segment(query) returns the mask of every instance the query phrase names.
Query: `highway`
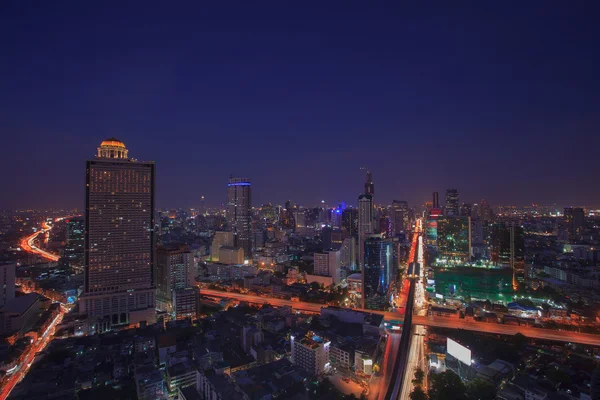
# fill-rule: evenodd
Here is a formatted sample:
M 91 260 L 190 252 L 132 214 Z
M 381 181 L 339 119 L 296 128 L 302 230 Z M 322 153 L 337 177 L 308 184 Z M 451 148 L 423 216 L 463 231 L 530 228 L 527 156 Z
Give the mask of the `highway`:
M 563 331 L 523 326 L 501 324 L 472 321 L 467 321 L 463 319 L 443 317 L 427 316 L 413 316 L 413 324 L 443 328 L 460 329 L 486 333 L 508 335 L 514 335 L 518 333 L 530 338 L 573 343 L 578 343 L 588 345 L 600 346 L 600 335 L 567 331 Z
M 392 376 L 385 398 L 386 400 L 405 399 L 410 397 L 401 397 L 406 389 L 407 386 L 406 381 L 410 382 L 410 377 L 407 377 L 407 365 L 409 360 L 413 331 L 412 320 L 414 308 L 413 308 L 415 297 L 416 280 L 415 271 L 419 269 L 415 264 L 420 234 L 420 226 L 421 220 L 417 220 L 416 229 L 413 235 L 409 256 L 407 260 L 409 264 L 413 266 L 412 271 L 408 270 L 408 275 L 410 279 L 410 285 L 406 302 L 404 322 L 403 327 L 399 350 L 395 358 L 395 362 Z
M 36 354 L 41 351 L 43 351 L 53 338 L 55 332 L 55 328 L 60 322 L 64 316 L 66 310 L 61 306 L 59 314 L 55 318 L 41 337 L 37 341 L 37 342 L 28 348 L 22 356 L 16 371 L 14 374 L 7 378 L 0 390 L 0 400 L 7 399 L 13 389 L 23 378 L 27 373 L 32 364 Z
M 55 254 L 46 251 L 37 247 L 34 242 L 37 237 L 42 233 L 49 232 L 52 228 L 52 226 L 44 222 L 42 224 L 42 229 L 22 239 L 20 243 L 20 247 L 25 251 L 34 254 L 38 255 L 50 261 L 54 261 L 55 262 L 59 260 L 59 256 Z
M 584 344 L 600 346 L 600 335 L 529 327 L 471 321 L 455 318 L 432 316 L 423 316 L 415 315 L 411 321 L 415 325 L 434 327 L 460 329 L 478 332 L 511 335 L 519 333 L 531 338 Z M 200 289 L 200 295 L 205 296 L 223 298 L 231 298 L 240 301 L 246 301 L 253 304 L 262 304 L 266 303 L 276 306 L 290 306 L 296 310 L 316 313 L 320 313 L 321 307 L 328 307 L 322 304 L 299 302 L 281 299 L 207 289 Z M 355 308 L 355 310 L 368 312 L 385 316 L 383 320 L 403 320 L 403 315 L 397 312 L 388 312 Z

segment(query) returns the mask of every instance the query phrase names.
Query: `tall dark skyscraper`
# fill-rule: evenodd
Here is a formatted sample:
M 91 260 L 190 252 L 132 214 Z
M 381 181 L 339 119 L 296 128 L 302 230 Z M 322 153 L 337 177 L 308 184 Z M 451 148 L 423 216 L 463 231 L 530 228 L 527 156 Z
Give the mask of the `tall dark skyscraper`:
M 445 202 L 445 216 L 459 216 L 459 194 L 457 189 L 447 189 L 446 193 Z
M 564 209 L 564 216 L 567 229 L 570 235 L 582 234 L 585 223 L 584 211 L 583 208 L 578 208 L 568 207 Z
M 251 257 L 252 251 L 252 225 L 251 202 L 251 184 L 249 178 L 236 178 L 230 177 L 228 187 L 227 221 L 230 229 L 234 232 L 234 242 L 235 246 L 243 248 L 245 258 Z
M 142 321 L 153 323 L 155 319 L 155 285 L 153 273 L 155 240 L 154 223 L 155 164 L 151 162 L 141 162 L 128 158 L 128 151 L 122 142 L 113 138 L 101 142 L 96 159 L 86 161 L 85 269 L 84 292 L 80 300 L 80 310 L 88 316 L 88 333 L 102 332 L 120 325 L 135 324 Z
M 439 205 L 439 196 L 438 192 L 433 192 L 433 199 L 432 208 L 440 208 Z
M 395 235 L 399 233 L 409 229 L 409 213 L 408 202 L 406 201 L 393 200 L 392 205 L 391 215 L 392 223 L 392 230 Z
M 393 271 L 393 256 L 392 241 L 389 239 L 384 239 L 381 234 L 373 234 L 367 236 L 364 242 L 364 257 L 363 280 L 363 308 L 369 309 L 384 310 L 388 300 L 387 294 Z
M 366 175 L 365 190 L 365 194 L 367 194 L 373 196 L 374 194 L 374 184 L 372 178 L 372 174 L 369 170 Z
M 364 262 L 364 242 L 366 235 L 374 232 L 374 220 L 373 196 L 369 194 L 364 194 L 359 196 L 358 201 L 358 258 L 359 266 L 362 266 Z

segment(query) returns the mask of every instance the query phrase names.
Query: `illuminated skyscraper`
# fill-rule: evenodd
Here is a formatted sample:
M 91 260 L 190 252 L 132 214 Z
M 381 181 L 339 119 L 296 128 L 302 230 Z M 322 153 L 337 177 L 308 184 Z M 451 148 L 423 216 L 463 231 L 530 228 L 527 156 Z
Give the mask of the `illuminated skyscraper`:
M 445 202 L 446 200 L 445 207 L 445 216 L 459 216 L 459 194 L 457 189 L 447 189 L 446 193 Z
M 102 142 L 96 158 L 86 162 L 85 269 L 84 292 L 80 300 L 80 311 L 88 316 L 88 333 L 103 332 L 115 326 L 133 324 L 143 321 L 150 323 L 155 322 L 155 283 L 153 270 L 155 238 L 154 231 L 154 216 L 155 164 L 151 162 L 141 162 L 128 158 L 128 151 L 122 142 L 113 138 Z
M 369 309 L 384 310 L 388 302 L 387 295 L 393 272 L 393 256 L 392 241 L 389 239 L 384 239 L 381 234 L 371 234 L 366 237 L 364 244 L 364 258 L 363 279 L 363 308 Z
M 251 184 L 249 178 L 236 178 L 230 177 L 228 187 L 227 222 L 234 235 L 235 246 L 243 248 L 245 258 L 250 258 L 252 251 L 252 226 L 251 203 Z
M 358 256 L 359 266 L 362 266 L 364 262 L 364 241 L 367 234 L 373 233 L 373 197 L 369 194 L 364 194 L 359 196 L 358 201 L 358 252 L 359 252 Z
M 156 272 L 157 294 L 157 302 L 160 308 L 167 311 L 171 311 L 174 297 L 176 292 L 193 286 L 195 282 L 195 274 L 193 256 L 187 245 L 185 246 L 167 247 L 163 246 L 158 248 L 156 254 Z

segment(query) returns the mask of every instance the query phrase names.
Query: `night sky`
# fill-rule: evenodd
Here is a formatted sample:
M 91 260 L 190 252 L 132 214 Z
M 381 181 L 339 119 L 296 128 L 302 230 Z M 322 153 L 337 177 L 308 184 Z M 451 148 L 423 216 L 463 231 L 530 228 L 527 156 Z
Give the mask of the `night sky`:
M 124 7 L 121 2 L 61 1 L 42 2 L 4 1 L 0 13 L 0 134 L 2 138 L 0 208 L 83 207 L 85 160 L 93 157 L 101 140 L 113 136 L 123 140 L 134 158 L 157 161 L 157 198 L 159 207 L 196 207 L 202 194 L 208 206 L 225 202 L 228 174 L 252 178 L 254 205 L 289 200 L 312 206 L 323 199 L 330 205 L 343 201 L 353 204 L 363 187 L 365 166 L 373 171 L 376 203 L 400 199 L 418 205 L 430 199 L 430 192 L 456 186 L 463 202 L 487 198 L 490 203 L 599 204 L 598 155 L 600 148 L 600 26 L 595 2 L 471 2 L 459 9 L 454 1 L 420 9 L 403 3 L 396 8 L 366 7 L 377 2 L 185 1 L 136 2 Z

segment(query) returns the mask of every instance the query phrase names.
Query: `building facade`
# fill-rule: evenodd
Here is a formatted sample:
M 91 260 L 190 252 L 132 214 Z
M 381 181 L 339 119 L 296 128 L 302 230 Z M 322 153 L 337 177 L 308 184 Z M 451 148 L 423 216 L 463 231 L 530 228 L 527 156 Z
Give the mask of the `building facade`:
M 445 216 L 459 216 L 459 194 L 457 189 L 447 189 L 446 193 L 445 202 Z
M 150 323 L 155 322 L 155 285 L 154 268 L 155 244 L 154 225 L 155 164 L 151 162 L 141 162 L 127 157 L 128 151 L 123 143 L 115 139 L 109 139 L 101 142 L 96 159 L 86 161 L 85 229 L 84 292 L 80 299 L 80 311 L 88 316 L 88 333 L 104 332 L 115 326 L 133 324 L 143 321 Z
M 249 178 L 236 178 L 230 177 L 228 186 L 227 221 L 229 227 L 233 233 L 235 246 L 243 248 L 245 257 L 250 259 L 252 252 L 252 225 L 251 202 L 251 184 Z
M 358 201 L 358 257 L 359 267 L 362 268 L 364 261 L 364 242 L 367 235 L 373 233 L 373 219 L 374 215 L 373 196 L 369 194 L 364 194 L 359 196 Z
M 387 295 L 393 272 L 393 256 L 392 241 L 384 238 L 380 235 L 367 235 L 364 245 L 363 291 L 363 308 L 368 309 L 383 310 L 387 307 L 388 299 Z
M 183 289 L 193 286 L 195 282 L 195 272 L 193 255 L 188 246 L 184 245 L 183 246 L 171 247 L 162 246 L 157 249 L 156 256 L 156 268 L 157 304 L 160 308 L 170 312 L 172 309 L 174 292 Z

